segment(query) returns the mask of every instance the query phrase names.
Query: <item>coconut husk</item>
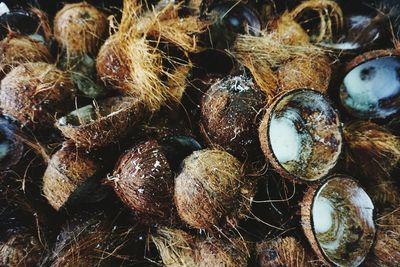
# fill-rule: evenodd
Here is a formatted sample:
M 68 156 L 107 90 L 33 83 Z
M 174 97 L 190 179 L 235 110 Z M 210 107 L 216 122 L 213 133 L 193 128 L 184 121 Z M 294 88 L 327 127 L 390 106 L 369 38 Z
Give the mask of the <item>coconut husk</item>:
M 234 238 L 214 238 L 210 236 L 204 239 L 193 236 L 188 233 L 181 230 L 163 227 L 157 230 L 157 234 L 152 236 L 152 240 L 155 244 L 161 256 L 163 263 L 168 267 L 184 267 L 182 266 L 192 267 L 196 266 L 201 267 L 213 266 L 218 267 L 246 267 L 250 256 L 249 247 L 242 239 Z
M 57 13 L 54 19 L 54 37 L 66 50 L 68 55 L 96 54 L 102 42 L 108 34 L 108 21 L 106 15 L 95 7 L 85 2 L 81 2 L 81 3 L 67 4 Z
M 310 88 L 314 89 L 323 93 L 327 93 L 329 86 L 331 78 L 332 73 L 331 62 L 328 57 L 324 55 L 325 56 L 311 56 L 308 58 L 298 57 L 291 60 L 282 65 L 278 70 L 279 86 L 282 91 L 288 91 L 300 88 Z
M 306 267 L 329 266 L 322 262 L 317 259 L 314 254 L 309 251 L 294 237 L 289 236 L 282 238 L 280 237 L 276 239 L 264 241 L 257 244 L 256 245 L 257 260 L 260 267 L 273 267 L 277 266 L 298 267 Z
M 136 212 L 140 221 L 147 224 L 168 222 L 172 220 L 174 215 L 173 198 L 174 178 L 165 154 L 161 145 L 155 140 L 150 140 L 134 147 L 121 156 L 112 175 L 108 179 L 107 183 L 113 187 L 117 195 L 125 204 Z
M 41 43 L 32 39 L 28 37 L 22 36 L 12 33 L 0 42 L 0 79 L 4 78 L 4 76 L 17 66 L 25 63 L 40 62 L 45 62 L 49 63 L 52 62 L 52 57 L 47 47 Z
M 44 11 L 34 7 L 29 10 L 38 17 L 39 21 L 39 29 L 37 30 L 41 30 L 40 33 L 44 36 L 46 43 L 51 41 L 52 37 L 53 39 L 53 34 L 50 21 L 48 15 Z
M 1 82 L 0 105 L 4 114 L 9 116 L 17 120 L 22 124 L 34 128 L 48 128 L 55 123 L 55 115 L 64 114 L 68 109 L 72 107 L 73 99 L 73 86 L 71 81 L 68 76 L 53 65 L 46 63 L 38 62 L 36 63 L 27 63 L 20 65 L 12 70 Z
M 121 92 L 138 98 L 150 111 L 155 111 L 171 99 L 179 101 L 182 92 L 187 84 L 182 77 L 186 75 L 190 64 L 187 59 L 179 60 L 162 51 L 160 44 L 165 43 L 177 47 L 184 52 L 197 52 L 197 39 L 195 35 L 205 29 L 206 25 L 202 23 L 195 17 L 179 18 L 178 13 L 179 5 L 168 4 L 164 6 L 158 6 L 152 10 L 145 12 L 141 12 L 141 6 L 135 1 L 125 0 L 122 19 L 118 32 L 111 36 L 102 47 L 97 58 L 97 70 L 103 82 L 112 86 Z M 163 64 L 167 62 L 173 67 L 166 68 Z
M 130 97 L 112 97 L 99 101 L 98 103 L 94 102 L 94 108 L 89 108 L 94 111 L 93 117 L 82 123 L 78 122 L 79 123 L 74 122 L 70 123 L 68 119 L 60 119 L 56 124 L 57 128 L 60 129 L 64 136 L 74 141 L 78 147 L 89 148 L 106 146 L 106 145 L 117 142 L 128 135 L 128 134 L 142 118 L 144 116 L 144 112 L 142 106 L 137 99 Z M 71 116 L 79 119 L 80 113 L 78 109 L 76 115 Z
M 391 205 L 396 208 L 400 202 L 400 194 L 395 183 L 391 178 L 391 174 L 399 167 L 400 157 L 400 138 L 384 127 L 371 122 L 354 121 L 345 125 L 343 130 L 345 143 L 344 166 L 345 170 L 359 178 L 361 182 L 365 187 L 377 204 L 382 206 Z
M 43 193 L 51 206 L 57 210 L 66 205 L 67 201 L 76 203 L 79 198 L 79 194 L 87 194 L 91 189 L 95 188 L 95 181 L 92 180 L 101 172 L 101 162 L 100 162 L 83 151 L 79 151 L 72 142 L 68 142 L 64 143 L 63 147 L 52 156 L 48 164 L 48 166 L 43 176 Z
M 278 20 L 275 24 L 275 30 L 284 43 L 298 45 L 309 43 L 307 42 L 311 41 L 317 43 L 326 40 L 332 40 L 334 33 L 334 29 L 335 27 L 339 29 L 343 26 L 343 15 L 340 5 L 334 1 L 328 0 L 308 0 L 303 2 L 290 11 L 286 11 Z M 311 11 L 316 12 L 320 18 L 319 33 L 314 37 L 309 36 L 305 29 L 302 28 L 300 19 L 301 15 Z
M 289 45 L 284 43 L 276 33 L 267 33 L 263 32 L 260 36 L 238 35 L 232 52 L 239 62 L 249 69 L 259 87 L 271 99 L 277 95 L 283 90 L 280 87 L 278 74 L 272 70 L 276 69 L 295 59 L 299 61 L 312 62 L 314 58 L 324 58 L 327 51 L 311 44 L 299 45 Z M 307 75 L 307 70 L 305 70 L 305 75 Z
M 375 242 L 372 248 L 372 252 L 365 262 L 365 266 L 372 267 L 372 266 L 393 267 L 397 266 L 400 261 L 400 210 L 397 206 L 395 210 L 387 210 L 380 215 L 377 220 L 377 232 Z
M 207 149 L 196 151 L 184 160 L 182 172 L 175 178 L 175 189 L 174 198 L 178 213 L 182 220 L 192 227 L 198 229 L 207 229 L 211 230 L 216 226 L 224 225 L 227 221 L 233 228 L 237 223 L 238 219 L 249 213 L 252 199 L 255 189 L 254 181 L 245 178 L 242 169 L 241 163 L 234 157 L 228 153 L 217 149 Z

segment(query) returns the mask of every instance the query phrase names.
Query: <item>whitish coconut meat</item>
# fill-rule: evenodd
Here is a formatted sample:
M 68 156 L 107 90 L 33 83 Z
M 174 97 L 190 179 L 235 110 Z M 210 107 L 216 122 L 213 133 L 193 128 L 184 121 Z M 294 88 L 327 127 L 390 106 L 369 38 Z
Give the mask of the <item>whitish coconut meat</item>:
M 344 79 L 341 89 L 341 102 L 353 115 L 364 118 L 383 118 L 391 115 L 395 113 L 399 110 L 399 106 L 396 101 L 400 96 L 400 57 L 382 57 L 368 61 L 356 67 L 348 73 Z
M 9 143 L 7 142 L 3 143 L 1 143 L 0 146 L 0 161 L 4 159 L 8 154 L 9 150 Z
M 334 223 L 333 224 L 333 219 L 334 209 L 331 202 L 327 199 L 323 197 L 320 197 L 315 201 L 312 212 L 316 217 L 314 219 L 314 230 L 318 233 L 325 233 L 329 231 Z
M 297 131 L 293 121 L 290 118 L 284 117 L 277 118 L 274 116 L 271 121 L 270 124 L 269 136 L 272 150 L 278 161 L 282 164 L 286 163 L 290 161 L 297 161 L 300 159 L 301 147 L 301 137 Z
M 0 5 L 0 16 L 4 14 L 9 13 L 10 11 L 7 5 L 3 2 L 1 2 Z

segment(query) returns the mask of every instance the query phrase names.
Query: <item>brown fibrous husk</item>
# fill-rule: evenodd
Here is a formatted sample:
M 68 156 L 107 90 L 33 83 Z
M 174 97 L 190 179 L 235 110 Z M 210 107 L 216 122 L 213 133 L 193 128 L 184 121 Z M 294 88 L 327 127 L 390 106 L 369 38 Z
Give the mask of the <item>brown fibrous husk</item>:
M 376 203 L 383 206 L 390 205 L 397 207 L 400 202 L 400 194 L 398 188 L 395 183 L 391 178 L 391 174 L 399 167 L 400 157 L 400 138 L 384 127 L 371 122 L 354 121 L 346 124 L 343 131 L 345 143 L 344 168 L 351 173 L 358 177 Z
M 108 33 L 108 20 L 106 15 L 95 7 L 85 2 L 81 2 L 82 3 L 66 4 L 56 15 L 54 21 L 54 37 L 66 50 L 68 55 L 96 54 L 101 44 L 107 35 Z
M 253 82 L 251 78 L 246 77 L 242 75 L 230 76 L 218 81 L 211 86 L 204 95 L 201 102 L 201 112 L 200 127 L 204 139 L 213 145 L 218 145 L 224 148 L 228 152 L 242 160 L 247 159 L 251 161 L 258 158 L 261 154 L 260 145 L 257 136 L 258 120 L 257 118 L 261 110 L 266 104 L 265 96 Z
M 241 163 L 235 157 L 224 151 L 216 149 L 206 149 L 194 152 L 184 160 L 182 172 L 175 178 L 175 189 L 174 198 L 178 213 L 182 220 L 192 227 L 199 229 L 207 229 L 211 230 L 216 226 L 220 226 L 226 223 L 231 224 L 227 226 L 236 227 L 238 219 L 248 214 L 250 210 L 251 200 L 254 195 L 254 181 L 244 176 Z
M 256 245 L 257 261 L 260 267 L 271 267 L 280 266 L 295 267 L 328 266 L 320 261 L 309 251 L 294 237 L 289 236 L 282 238 L 280 237 L 276 239 L 264 241 L 257 244 Z
M 302 21 L 297 21 L 303 12 L 312 11 L 318 13 L 320 20 L 319 34 L 318 35 L 313 42 L 318 43 L 325 40 L 332 40 L 334 33 L 334 27 L 341 28 L 343 24 L 343 13 L 339 4 L 334 1 L 328 0 L 308 0 L 303 2 L 290 11 L 286 11 L 278 20 L 275 24 L 275 31 L 283 41 L 284 43 L 288 44 L 299 45 L 307 43 L 310 41 L 310 37 L 300 24 Z
M 331 63 L 328 57 L 324 55 L 320 56 L 313 56 L 311 54 L 309 58 L 298 57 L 291 60 L 282 65 L 278 70 L 279 84 L 281 91 L 287 91 L 292 90 L 300 88 L 311 88 L 315 90 L 319 91 L 323 93 L 327 93 L 331 78 L 332 72 Z
M 28 37 L 17 35 L 12 33 L 0 42 L 0 80 L 15 67 L 19 65 L 24 63 L 37 62 L 45 62 L 49 63 L 52 61 L 52 57 L 47 47 L 41 43 L 37 41 L 33 40 Z
M 112 176 L 108 177 L 108 182 L 114 189 L 119 198 L 129 207 L 138 213 L 138 218 L 141 222 L 150 224 L 153 223 L 162 223 L 172 220 L 174 213 L 173 198 L 174 178 L 165 154 L 161 145 L 155 140 L 150 140 L 146 142 L 135 146 L 120 157 Z
M 43 176 L 43 183 L 42 187 L 43 194 L 46 198 L 51 206 L 57 210 L 63 207 L 74 193 L 81 187 L 82 187 L 87 183 L 89 179 L 94 178 L 96 174 L 98 175 L 102 165 L 85 152 L 79 150 L 70 142 L 66 142 L 60 150 L 58 151 L 51 157 L 46 170 Z
M 232 52 L 239 62 L 249 69 L 256 82 L 263 92 L 271 99 L 278 95 L 282 90 L 280 87 L 278 74 L 272 70 L 282 66 L 288 62 L 295 59 L 298 61 L 311 62 L 316 58 L 321 58 L 325 56 L 327 51 L 311 44 L 297 45 L 292 45 L 284 44 L 282 40 L 274 33 L 268 33 L 262 32 L 260 36 L 242 35 L 238 35 Z M 304 73 L 308 73 L 306 69 Z
M 170 4 L 158 6 L 153 10 L 141 12 L 141 6 L 135 1 L 125 0 L 124 5 L 122 20 L 117 32 L 109 38 L 100 50 L 97 60 L 97 70 L 103 82 L 112 86 L 121 92 L 138 98 L 149 110 L 154 111 L 159 109 L 161 105 L 169 104 L 175 102 L 179 103 L 182 92 L 186 86 L 186 75 L 191 65 L 187 58 L 183 60 L 177 60 L 160 49 L 160 44 L 165 43 L 176 47 L 184 53 L 198 51 L 196 34 L 202 32 L 207 26 L 196 17 L 188 17 L 182 18 L 178 16 L 179 5 Z M 172 66 L 168 68 L 162 65 L 166 62 Z
M 193 236 L 188 233 L 181 230 L 163 227 L 158 230 L 156 234 L 152 236 L 152 240 L 155 244 L 159 252 L 163 262 L 168 267 L 195 267 L 193 266 L 202 267 L 214 266 L 217 267 L 246 267 L 250 256 L 250 248 L 246 242 L 239 238 L 230 238 L 226 237 L 222 238 L 215 238 L 210 236 L 205 239 Z
M 49 128 L 55 123 L 55 115 L 64 114 L 68 109 L 72 107 L 73 99 L 73 86 L 71 81 L 66 74 L 51 64 L 40 62 L 34 63 L 26 63 L 18 66 L 8 73 L 1 83 L 0 102 L 3 113 L 17 120 L 22 124 L 27 126 Z
M 61 131 L 65 137 L 69 138 L 75 142 L 78 147 L 89 148 L 100 147 L 119 142 L 122 138 L 126 137 L 133 128 L 140 122 L 144 115 L 143 107 L 142 106 L 137 99 L 130 97 L 110 97 L 94 103 L 97 117 L 93 121 L 79 125 L 75 125 L 67 123 L 65 124 L 59 121 L 55 124 Z
M 365 266 L 371 267 L 375 266 L 390 267 L 395 267 L 399 265 L 400 259 L 400 210 L 398 206 L 393 210 L 389 209 L 379 215 L 376 221 L 377 225 L 377 232 L 375 242 L 372 248 L 372 252 L 365 262 Z

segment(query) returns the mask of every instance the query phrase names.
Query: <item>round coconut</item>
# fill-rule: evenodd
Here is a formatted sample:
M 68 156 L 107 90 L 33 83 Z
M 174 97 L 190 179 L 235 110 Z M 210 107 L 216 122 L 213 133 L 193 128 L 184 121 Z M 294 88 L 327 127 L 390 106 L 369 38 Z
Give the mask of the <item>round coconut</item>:
M 229 76 L 217 82 L 211 86 L 209 90 L 205 93 L 201 102 L 201 115 L 200 126 L 201 132 L 205 141 L 211 144 L 220 146 L 228 152 L 242 160 L 252 160 L 257 158 L 261 154 L 260 145 L 257 136 L 258 121 L 257 116 L 266 103 L 265 97 L 258 88 L 254 84 L 252 80 L 243 76 Z
M 95 7 L 85 2 L 81 2 L 81 3 L 67 4 L 56 14 L 54 21 L 54 36 L 59 43 L 64 47 L 69 55 L 90 54 L 95 55 L 97 52 L 102 42 L 106 38 L 108 31 L 108 21 L 106 15 Z
M 117 142 L 126 136 L 136 125 L 142 119 L 144 111 L 138 100 L 130 97 L 111 97 L 99 101 L 94 105 L 89 105 L 76 110 L 66 116 L 61 118 L 57 121 L 56 126 L 60 129 L 64 136 L 74 141 L 78 147 L 90 148 L 95 147 L 102 147 Z
M 206 150 L 195 151 L 183 161 L 183 168 L 180 174 L 175 178 L 175 189 L 174 198 L 178 213 L 182 220 L 192 227 L 199 229 L 211 229 L 216 225 L 220 225 L 224 223 L 228 220 L 234 224 L 237 219 L 249 211 L 251 204 L 251 199 L 254 194 L 254 187 L 253 183 L 250 179 L 246 179 L 242 171 L 242 165 L 237 159 L 228 153 L 217 149 L 204 149 Z
M 302 88 L 312 88 L 323 93 L 327 93 L 331 78 L 332 73 L 331 62 L 327 56 L 312 56 L 310 57 L 297 57 L 283 64 L 278 70 L 279 83 L 281 90 L 286 91 Z
M 277 97 L 272 103 L 268 109 L 264 118 L 259 128 L 259 136 L 262 150 L 277 172 L 282 176 L 296 182 L 310 182 L 319 180 L 326 176 L 335 166 L 341 153 L 342 147 L 342 136 L 341 127 L 338 114 L 324 95 L 314 90 L 308 89 L 299 89 L 287 92 Z
M 261 242 L 256 245 L 257 262 L 259 267 L 273 267 L 278 266 L 295 267 L 302 266 L 304 267 L 319 266 L 323 265 L 323 262 L 317 260 L 315 256 L 304 248 L 304 247 L 296 238 L 288 236 L 290 237 L 279 238 L 271 240 Z
M 108 182 L 114 189 L 119 198 L 129 207 L 138 213 L 139 220 L 145 223 L 159 223 L 170 219 L 174 209 L 173 204 L 173 198 L 174 178 L 165 154 L 161 145 L 155 140 L 150 140 L 132 148 L 122 155 L 117 164 L 112 176 L 108 178 Z
M 51 64 L 39 62 L 37 63 L 27 63 L 20 65 L 12 70 L 1 82 L 0 99 L 0 106 L 4 114 L 17 120 L 22 124 L 34 128 L 49 128 L 54 124 L 56 115 L 64 113 L 73 106 L 73 86 L 68 76 Z
M 17 131 L 17 127 L 11 122 L 4 117 L 0 117 L 0 170 L 4 170 L 10 167 L 16 165 L 20 161 L 23 156 L 24 147 L 21 141 L 16 137 L 15 132 Z
M 358 184 L 355 180 L 341 175 L 335 175 L 319 186 L 313 186 L 308 189 L 301 204 L 301 217 L 303 230 L 314 251 L 320 259 L 330 265 L 345 266 L 359 266 L 364 261 L 370 250 L 373 244 L 376 230 L 373 216 L 374 206 L 371 200 L 367 194 Z
M 52 57 L 47 47 L 41 43 L 27 37 L 13 34 L 9 34 L 7 37 L 0 42 L 0 79 L 3 79 L 5 75 L 11 71 L 15 67 L 19 65 L 24 63 L 39 62 L 45 62 L 49 63 L 52 62 Z
M 90 193 L 96 188 L 96 183 L 94 179 L 98 176 L 101 169 L 101 162 L 100 162 L 86 153 L 77 149 L 72 142 L 66 142 L 61 149 L 52 156 L 49 162 L 46 170 L 43 176 L 43 183 L 42 188 L 43 194 L 51 206 L 57 210 L 69 204 L 73 204 L 85 197 L 85 194 Z
M 194 266 L 203 267 L 216 266 L 233 267 L 246 267 L 250 256 L 250 249 L 242 239 L 232 237 L 228 240 L 224 238 L 214 238 L 210 236 L 205 239 L 193 236 L 188 233 L 181 230 L 162 227 L 163 228 L 158 229 L 156 235 L 152 236 L 152 240 L 155 244 L 166 267 L 172 267 Z

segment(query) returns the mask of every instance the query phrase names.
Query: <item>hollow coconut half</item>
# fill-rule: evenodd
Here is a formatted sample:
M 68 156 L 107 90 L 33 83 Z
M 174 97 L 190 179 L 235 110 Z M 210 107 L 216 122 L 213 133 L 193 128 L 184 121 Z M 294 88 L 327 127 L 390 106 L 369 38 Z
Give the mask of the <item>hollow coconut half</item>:
M 129 132 L 144 116 L 142 106 L 137 99 L 130 97 L 111 97 L 93 103 L 93 105 L 84 106 L 59 119 L 56 124 L 57 128 L 60 129 L 64 136 L 74 141 L 78 147 L 90 148 L 95 147 L 101 147 L 116 142 L 125 137 Z
M 306 193 L 301 204 L 301 218 L 303 230 L 311 246 L 320 259 L 331 265 L 347 267 L 355 267 L 362 264 L 370 250 L 374 242 L 376 230 L 374 220 L 374 206 L 371 200 L 365 191 L 359 185 L 355 180 L 343 175 L 333 175 L 320 185 L 310 187 Z
M 312 89 L 299 89 L 287 92 L 275 98 L 266 113 L 259 128 L 259 136 L 262 150 L 267 158 L 278 173 L 282 176 L 295 182 L 311 182 L 319 180 L 326 176 L 335 167 L 342 150 L 342 132 L 338 114 L 324 95 Z

